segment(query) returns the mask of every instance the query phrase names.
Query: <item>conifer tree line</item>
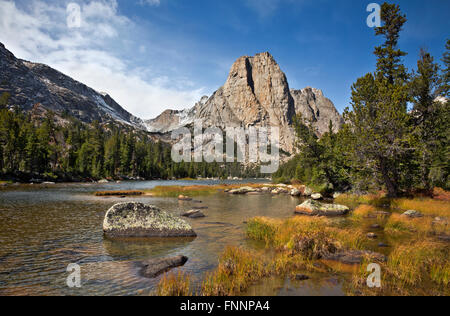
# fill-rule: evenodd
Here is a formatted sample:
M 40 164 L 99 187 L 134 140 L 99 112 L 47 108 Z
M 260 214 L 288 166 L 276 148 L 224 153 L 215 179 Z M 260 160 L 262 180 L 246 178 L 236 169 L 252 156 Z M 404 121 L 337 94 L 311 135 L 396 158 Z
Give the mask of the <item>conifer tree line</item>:
M 345 124 L 338 133 L 334 133 L 330 121 L 330 131 L 319 140 L 310 124 L 298 116 L 295 124 L 300 154 L 277 172 L 274 177 L 285 181 L 294 178 L 306 183 L 323 185 L 323 190 L 330 189 L 337 190 L 352 189 L 356 191 L 365 192 L 376 189 L 383 189 L 392 197 L 418 189 L 430 193 L 435 186 L 450 188 L 449 171 L 450 105 L 448 101 L 450 72 L 450 39 L 446 44 L 446 49 L 441 65 L 426 50 L 422 49 L 417 64 L 417 68 L 409 73 L 401 59 L 407 54 L 399 48 L 398 42 L 401 31 L 407 20 L 398 5 L 385 3 L 381 7 L 382 26 L 375 29 L 375 35 L 384 39 L 383 44 L 375 48 L 374 54 L 377 58 L 376 70 L 358 79 L 352 86 L 351 108 L 347 108 L 344 114 Z
M 120 126 L 114 124 L 102 125 L 95 121 L 90 124 L 83 123 L 74 118 L 64 115 L 65 124 L 56 124 L 55 114 L 49 111 L 44 117 L 33 117 L 31 112 L 24 112 L 17 108 L 7 107 L 9 95 L 5 92 L 0 98 L 0 179 L 11 179 L 27 181 L 35 179 L 70 181 L 97 180 L 104 178 L 119 179 L 139 178 L 148 179 L 196 178 L 201 177 L 260 176 L 252 170 L 244 171 L 240 164 L 234 163 L 225 164 L 211 163 L 173 163 L 171 156 L 171 148 L 168 144 L 151 139 L 147 133 L 138 131 L 130 127 Z

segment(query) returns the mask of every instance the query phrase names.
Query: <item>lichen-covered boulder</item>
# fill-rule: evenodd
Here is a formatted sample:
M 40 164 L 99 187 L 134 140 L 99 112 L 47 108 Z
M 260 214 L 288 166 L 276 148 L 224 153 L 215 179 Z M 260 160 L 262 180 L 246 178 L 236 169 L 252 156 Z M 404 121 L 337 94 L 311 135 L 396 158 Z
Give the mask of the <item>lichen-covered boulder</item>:
M 261 190 L 256 188 L 248 187 L 242 187 L 240 188 L 231 190 L 227 193 L 237 195 L 242 195 L 250 193 L 257 193 L 261 192 Z
M 296 214 L 312 216 L 338 216 L 347 214 L 349 212 L 349 208 L 346 206 L 335 204 L 328 204 L 322 203 L 312 200 L 307 200 L 302 204 L 297 206 L 295 212 Z
M 131 202 L 129 203 L 120 203 L 115 205 L 108 210 L 105 216 L 103 224 L 103 230 L 105 235 L 110 238 L 159 237 L 196 237 L 195 233 L 190 225 L 182 219 L 174 216 L 154 206 Z

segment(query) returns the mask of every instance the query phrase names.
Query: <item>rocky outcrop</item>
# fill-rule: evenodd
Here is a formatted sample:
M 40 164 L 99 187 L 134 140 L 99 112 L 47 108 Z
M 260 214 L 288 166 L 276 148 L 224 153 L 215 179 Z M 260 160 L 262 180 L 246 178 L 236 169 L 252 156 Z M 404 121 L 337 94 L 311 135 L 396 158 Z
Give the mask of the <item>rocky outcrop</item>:
M 290 90 L 287 78 L 271 54 L 265 52 L 252 57 L 246 56 L 240 57 L 232 66 L 226 83 L 220 88 L 208 99 L 204 97 L 191 109 L 183 111 L 167 111 L 157 118 L 146 122 L 148 130 L 153 132 L 164 133 L 174 130 L 181 126 L 191 125 L 196 119 L 202 120 L 205 127 L 212 126 L 224 129 L 228 127 L 245 127 L 256 126 L 265 127 L 274 126 L 280 128 L 280 147 L 285 151 L 291 153 L 295 152 L 294 143 L 294 132 L 292 126 L 293 119 L 296 114 L 300 114 L 304 117 L 311 120 L 319 136 L 327 131 L 331 119 L 336 131 L 342 124 L 343 120 L 330 100 L 326 98 L 320 90 L 309 88 L 301 90 Z
M 308 200 L 296 207 L 295 213 L 300 215 L 317 216 L 338 216 L 347 214 L 349 212 L 349 208 L 345 206 L 336 204 L 328 204 L 322 203 L 312 200 Z
M 337 132 L 344 122 L 342 117 L 336 109 L 332 101 L 325 97 L 322 91 L 318 89 L 308 87 L 301 90 L 290 90 L 291 94 L 294 100 L 296 115 L 300 114 L 306 120 L 312 122 L 317 134 L 321 136 L 329 131 L 329 123 L 332 122 L 334 131 Z
M 166 212 L 161 210 L 157 207 L 140 203 L 131 202 L 129 203 L 120 203 L 115 205 L 108 210 L 105 216 L 103 224 L 103 229 L 105 236 L 112 238 L 129 238 L 140 237 L 144 238 L 153 237 L 197 237 L 191 226 L 185 221 Z
M 169 271 L 174 268 L 182 266 L 188 261 L 188 258 L 184 256 L 178 256 L 171 258 L 153 259 L 149 260 L 139 263 L 139 266 L 141 266 L 140 274 L 144 277 L 149 278 L 154 278 L 164 273 Z
M 26 111 L 38 110 L 42 112 L 49 110 L 61 115 L 68 114 L 79 119 L 84 122 L 90 123 L 96 120 L 102 123 L 114 122 L 144 129 L 143 121 L 129 113 L 124 109 L 107 94 L 98 92 L 91 88 L 46 65 L 26 61 L 18 59 L 0 43 L 0 95 L 5 92 L 11 93 L 9 104 L 18 106 Z

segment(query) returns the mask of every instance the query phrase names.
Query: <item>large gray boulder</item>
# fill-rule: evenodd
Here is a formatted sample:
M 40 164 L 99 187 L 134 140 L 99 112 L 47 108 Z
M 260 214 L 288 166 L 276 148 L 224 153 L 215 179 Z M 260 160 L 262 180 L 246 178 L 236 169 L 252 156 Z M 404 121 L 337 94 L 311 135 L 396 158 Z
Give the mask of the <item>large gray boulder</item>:
M 308 200 L 301 204 L 297 206 L 295 212 L 296 214 L 312 216 L 338 216 L 347 214 L 349 212 L 349 208 L 346 206 L 335 204 L 327 204 L 312 200 Z
M 128 203 L 120 203 L 113 206 L 107 212 L 103 224 L 103 229 L 106 236 L 111 238 L 144 237 L 196 237 L 196 234 L 188 223 L 182 219 L 174 216 L 154 206 L 133 202 Z

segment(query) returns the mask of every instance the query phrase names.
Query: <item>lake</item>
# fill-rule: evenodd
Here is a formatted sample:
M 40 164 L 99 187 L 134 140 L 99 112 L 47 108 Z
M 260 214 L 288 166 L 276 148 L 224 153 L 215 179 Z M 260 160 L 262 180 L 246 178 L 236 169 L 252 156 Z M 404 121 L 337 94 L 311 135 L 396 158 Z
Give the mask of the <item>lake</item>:
M 218 258 L 226 246 L 262 247 L 245 239 L 245 220 L 257 216 L 266 216 L 278 218 L 292 217 L 296 205 L 301 204 L 301 199 L 283 195 L 252 195 L 236 196 L 223 193 L 195 198 L 203 202 L 181 202 L 174 198 L 136 197 L 123 198 L 109 197 L 95 197 L 93 192 L 109 190 L 141 190 L 163 185 L 209 185 L 223 183 L 233 184 L 237 183 L 262 182 L 257 180 L 239 181 L 167 181 L 129 182 L 106 184 L 71 184 L 11 186 L 0 191 L 0 295 L 150 295 L 161 278 L 147 279 L 139 276 L 136 262 L 147 259 L 183 255 L 190 259 L 180 270 L 192 274 L 194 282 L 198 285 L 205 273 L 214 270 L 218 264 Z M 188 221 L 199 236 L 194 239 L 154 239 L 135 241 L 111 241 L 103 237 L 102 223 L 106 212 L 114 203 L 135 201 L 154 205 L 175 215 L 199 205 L 209 207 L 203 211 L 207 217 Z M 309 281 L 301 282 L 272 278 L 251 287 L 246 294 L 253 295 L 343 295 L 341 276 L 313 275 Z M 70 263 L 80 264 L 81 269 L 82 287 L 76 289 L 67 287 L 66 280 L 70 273 L 65 270 Z

